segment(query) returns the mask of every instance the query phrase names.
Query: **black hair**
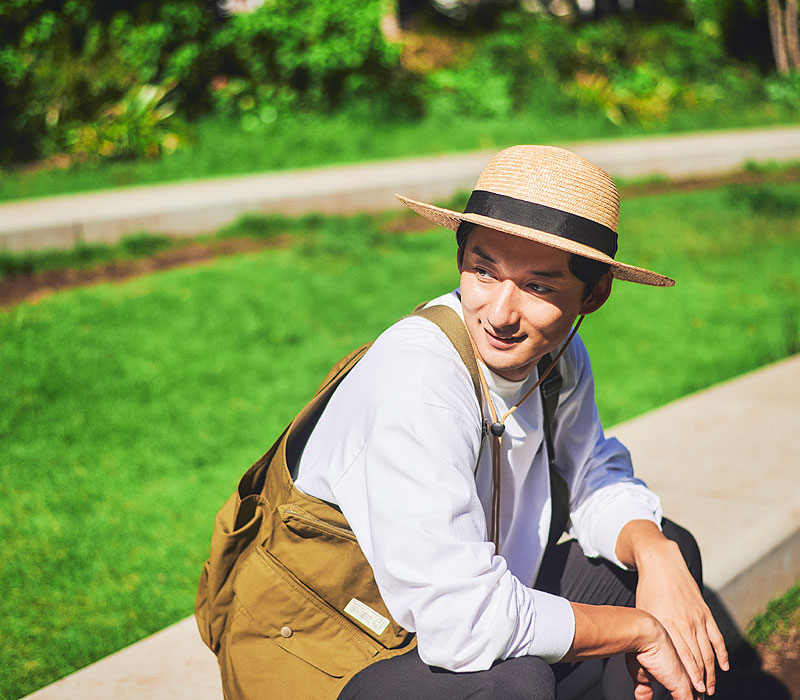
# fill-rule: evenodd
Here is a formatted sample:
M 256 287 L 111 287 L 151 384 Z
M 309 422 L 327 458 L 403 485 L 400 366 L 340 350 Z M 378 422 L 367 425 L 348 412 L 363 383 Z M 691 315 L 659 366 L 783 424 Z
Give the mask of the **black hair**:
M 462 220 L 459 225 L 456 231 L 456 239 L 459 249 L 463 250 L 468 236 L 476 226 L 474 223 Z
M 584 298 L 589 297 L 593 292 L 600 279 L 609 271 L 611 266 L 609 264 L 572 253 L 569 262 L 569 271 L 584 284 Z
M 600 279 L 611 269 L 609 264 L 572 253 L 568 264 L 570 272 L 584 284 L 584 292 L 585 298 L 591 295 Z M 462 220 L 456 231 L 456 239 L 458 246 L 458 259 L 460 264 L 462 263 L 467 239 L 475 227 L 474 223 Z

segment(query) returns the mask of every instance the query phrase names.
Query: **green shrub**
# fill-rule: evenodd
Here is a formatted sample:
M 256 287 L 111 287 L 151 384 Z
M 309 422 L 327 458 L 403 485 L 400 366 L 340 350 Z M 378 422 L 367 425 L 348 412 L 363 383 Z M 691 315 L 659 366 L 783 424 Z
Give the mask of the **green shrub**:
M 119 143 L 114 153 L 138 156 L 142 148 L 122 146 L 123 141 L 138 142 L 141 135 L 124 136 L 121 132 L 132 127 L 130 108 L 143 85 L 171 85 L 171 102 L 185 114 L 194 115 L 210 106 L 240 115 L 243 127 L 252 131 L 265 127 L 291 109 L 331 110 L 351 100 L 382 100 L 385 113 L 416 104 L 414 78 L 399 67 L 399 48 L 388 44 L 380 30 L 383 0 L 270 0 L 256 11 L 217 19 L 212 0 L 114 1 L 103 3 L 90 0 L 12 0 L 0 4 L 0 82 L 0 161 L 14 161 L 47 156 L 77 148 L 77 154 L 102 147 L 102 143 Z M 109 130 L 118 135 L 107 139 Z
M 772 103 L 783 108 L 796 109 L 800 103 L 800 72 L 795 71 L 787 74 L 777 74 L 768 78 L 765 82 L 765 88 L 767 95 Z
M 514 111 L 538 106 L 547 99 L 549 109 L 587 109 L 599 111 L 617 125 L 625 121 L 654 122 L 666 117 L 675 106 L 707 107 L 728 94 L 728 84 L 740 89 L 752 82 L 741 77 L 724 55 L 713 25 L 709 24 L 697 30 L 666 23 L 650 26 L 636 26 L 617 18 L 570 27 L 550 17 L 522 12 L 507 13 L 496 30 L 476 40 L 472 52 L 458 63 L 428 75 L 427 105 L 434 112 L 503 118 Z
M 371 96 L 394 91 L 393 81 L 400 80 L 399 48 L 388 43 L 381 34 L 380 23 L 383 5 L 382 0 L 270 0 L 255 11 L 232 16 L 214 37 L 213 49 L 220 52 L 222 72 L 245 79 L 248 83 L 246 92 L 257 102 L 275 100 L 318 109 L 332 109 L 351 97 Z M 263 96 L 258 94 L 257 87 L 267 91 Z
M 88 0 L 10 0 L 0 3 L 0 80 L 4 87 L 0 94 L 0 161 L 19 160 L 51 155 L 68 149 L 75 131 L 81 125 L 102 120 L 105 113 L 133 90 L 145 84 L 176 83 L 176 100 L 184 103 L 190 96 L 204 93 L 209 68 L 202 49 L 214 24 L 213 4 L 200 0 L 168 0 L 162 3 L 146 2 L 92 2 Z
M 470 51 L 465 52 L 455 64 L 432 72 L 426 76 L 425 104 L 429 112 L 446 116 L 505 117 L 534 103 L 541 104 L 544 99 L 549 107 L 556 109 L 564 106 L 565 96 L 553 87 L 570 74 L 574 65 L 575 45 L 574 33 L 566 26 L 548 17 L 521 12 L 509 12 L 503 16 L 496 30 L 475 40 Z
M 174 117 L 175 105 L 163 100 L 171 88 L 167 86 L 146 85 L 134 87 L 120 100 L 103 111 L 98 120 L 73 127 L 66 137 L 69 153 L 83 158 L 94 159 L 98 157 L 117 158 L 151 158 L 174 152 L 185 139 L 183 123 Z
M 709 109 L 721 101 L 735 102 L 736 98 L 760 99 L 759 80 L 742 66 L 735 64 L 725 55 L 715 25 L 708 23 L 696 29 L 665 23 L 649 26 L 635 26 L 615 18 L 601 23 L 583 26 L 578 32 L 577 47 L 577 66 L 573 75 L 563 83 L 565 91 L 582 103 L 597 106 L 616 124 L 629 119 L 646 123 L 655 122 L 665 117 L 676 108 Z
M 192 119 L 210 108 L 249 134 L 277 133 L 286 120 L 338 111 L 357 116 L 366 126 L 426 115 L 444 122 L 461 117 L 491 120 L 571 112 L 595 120 L 600 113 L 613 123 L 658 124 L 677 109 L 711 111 L 727 104 L 768 102 L 772 115 L 783 120 L 799 115 L 800 85 L 796 77 L 771 78 L 764 83 L 751 69 L 733 63 L 725 52 L 719 13 L 706 8 L 713 0 L 697 0 L 697 27 L 665 23 L 646 25 L 615 18 L 569 26 L 545 15 L 518 10 L 497 14 L 492 30 L 482 34 L 473 27 L 461 30 L 457 38 L 438 38 L 459 47 L 446 62 L 414 69 L 413 47 L 402 56 L 402 48 L 387 41 L 380 30 L 386 0 L 268 0 L 255 12 L 219 17 L 215 0 L 7 0 L 0 7 L 0 162 L 16 162 L 68 153 L 78 158 L 142 158 L 167 153 L 186 142 L 177 114 Z

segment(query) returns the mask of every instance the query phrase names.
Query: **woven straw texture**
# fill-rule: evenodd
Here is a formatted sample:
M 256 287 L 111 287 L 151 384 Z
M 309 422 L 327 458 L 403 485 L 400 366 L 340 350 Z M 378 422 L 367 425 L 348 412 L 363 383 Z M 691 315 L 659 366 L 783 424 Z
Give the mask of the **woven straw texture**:
M 619 194 L 610 176 L 593 163 L 567 150 L 549 146 L 515 146 L 502 151 L 491 159 L 479 177 L 474 189 L 487 191 L 546 206 L 577 215 L 601 224 L 616 232 L 619 218 Z M 619 262 L 599 250 L 557 235 L 477 214 L 465 214 L 413 200 L 397 195 L 400 200 L 413 210 L 437 224 L 455 231 L 462 220 L 530 239 L 534 241 L 593 259 L 608 263 L 615 278 L 655 286 L 672 286 L 675 282 L 668 277 L 645 269 Z

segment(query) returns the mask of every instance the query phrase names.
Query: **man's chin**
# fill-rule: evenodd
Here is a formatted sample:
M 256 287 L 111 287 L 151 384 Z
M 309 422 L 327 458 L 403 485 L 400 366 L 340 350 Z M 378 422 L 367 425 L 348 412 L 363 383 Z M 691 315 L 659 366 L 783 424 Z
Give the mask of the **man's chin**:
M 497 358 L 490 357 L 487 363 L 486 358 L 482 358 L 485 365 L 495 374 L 510 381 L 520 381 L 526 379 L 535 365 L 535 363 L 529 362 L 516 362 L 509 358 L 500 358 L 499 362 Z

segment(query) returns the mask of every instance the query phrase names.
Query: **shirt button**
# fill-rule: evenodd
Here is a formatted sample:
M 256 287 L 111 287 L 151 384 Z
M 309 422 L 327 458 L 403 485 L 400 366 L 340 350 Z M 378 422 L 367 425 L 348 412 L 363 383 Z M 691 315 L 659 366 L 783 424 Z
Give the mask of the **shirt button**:
M 293 635 L 293 631 L 290 627 L 286 626 L 283 626 L 280 631 L 281 636 L 285 638 L 289 638 Z

